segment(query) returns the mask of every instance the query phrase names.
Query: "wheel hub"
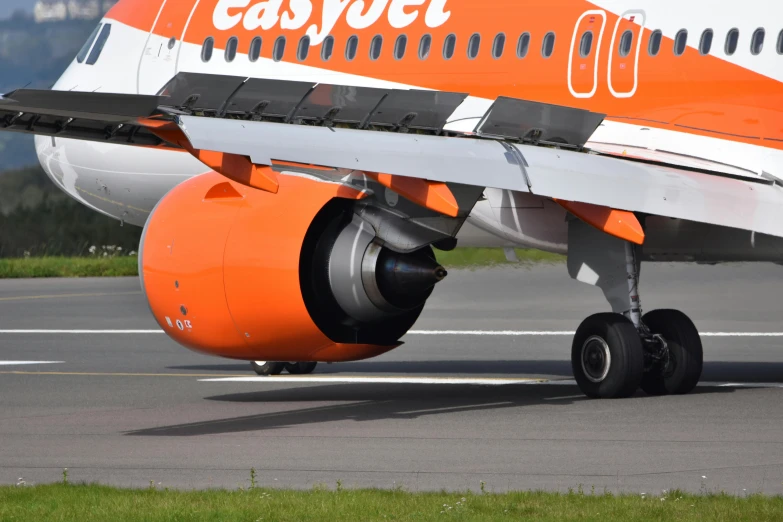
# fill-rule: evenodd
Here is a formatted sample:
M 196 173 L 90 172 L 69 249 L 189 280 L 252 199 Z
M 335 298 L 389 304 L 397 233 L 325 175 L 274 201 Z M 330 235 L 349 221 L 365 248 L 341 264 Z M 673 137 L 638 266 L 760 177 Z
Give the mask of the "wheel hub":
M 608 345 L 604 339 L 598 336 L 590 336 L 584 343 L 582 347 L 581 356 L 582 369 L 585 375 L 591 382 L 598 383 L 602 382 L 608 374 L 611 364 L 611 354 Z

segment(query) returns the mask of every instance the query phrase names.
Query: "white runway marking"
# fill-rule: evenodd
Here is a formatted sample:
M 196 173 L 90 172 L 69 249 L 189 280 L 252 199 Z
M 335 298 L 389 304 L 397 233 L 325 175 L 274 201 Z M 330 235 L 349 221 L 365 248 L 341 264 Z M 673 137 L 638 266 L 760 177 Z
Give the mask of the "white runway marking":
M 199 379 L 203 382 L 257 382 L 270 384 L 291 383 L 342 383 L 367 384 L 459 384 L 496 386 L 514 384 L 536 384 L 554 382 L 546 379 L 524 378 L 483 378 L 461 377 L 431 377 L 379 376 L 311 376 L 303 377 L 281 376 L 266 377 L 262 376 L 250 376 L 248 377 L 239 377 Z
M 463 377 L 438 377 L 434 376 L 420 377 L 396 376 L 357 376 L 277 376 L 268 377 L 260 376 L 247 376 L 212 378 L 198 379 L 202 382 L 224 382 L 278 384 L 288 383 L 309 384 L 413 384 L 502 386 L 507 385 L 562 385 L 575 386 L 576 382 L 572 379 L 521 378 Z M 779 388 L 783 388 L 783 383 L 743 383 L 703 382 L 698 385 L 704 387 Z
M 57 364 L 64 363 L 64 361 L 0 361 L 0 366 L 26 365 L 45 364 Z
M 153 330 L 99 330 L 77 329 L 7 329 L 5 330 L 0 330 L 0 334 L 162 334 L 165 332 L 159 329 Z
M 442 335 L 447 336 L 451 335 L 474 336 L 571 336 L 575 334 L 575 331 L 525 331 L 503 330 L 411 330 L 406 335 Z M 701 337 L 783 337 L 783 332 L 700 332 Z
M 574 331 L 524 331 L 502 330 L 411 330 L 405 335 L 450 335 L 473 336 L 567 336 L 574 335 Z
M 467 336 L 517 336 L 521 337 L 530 336 L 573 336 L 575 331 L 529 331 L 523 330 L 519 331 L 513 330 L 411 330 L 405 335 L 418 335 Z M 70 329 L 0 329 L 0 334 L 105 334 L 109 335 L 118 334 L 163 334 L 164 330 L 156 329 L 114 330 Z M 701 337 L 783 337 L 783 332 L 700 332 Z

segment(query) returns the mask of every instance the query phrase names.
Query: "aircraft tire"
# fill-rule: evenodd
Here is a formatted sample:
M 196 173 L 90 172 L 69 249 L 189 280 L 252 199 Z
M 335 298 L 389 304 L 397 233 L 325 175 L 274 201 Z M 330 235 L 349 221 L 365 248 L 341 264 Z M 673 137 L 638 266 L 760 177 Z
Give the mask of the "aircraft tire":
M 260 361 L 251 361 L 251 365 L 256 374 L 263 376 L 279 375 L 286 368 L 286 363 L 282 362 Z
M 311 374 L 317 366 L 317 362 L 296 362 L 294 363 L 286 363 L 286 369 L 289 374 L 298 375 L 302 375 Z
M 643 347 L 639 334 L 631 321 L 622 315 L 613 313 L 600 313 L 589 317 L 582 322 L 574 337 L 572 348 L 572 367 L 575 379 L 581 391 L 589 397 L 607 399 L 628 397 L 635 393 L 641 382 L 644 369 Z
M 643 322 L 650 329 L 651 333 L 661 335 L 667 343 L 669 357 L 667 363 L 657 362 L 649 371 L 645 373 L 640 386 L 648 395 L 686 394 L 692 391 L 698 383 L 701 376 L 703 365 L 703 349 L 699 333 L 691 320 L 682 311 L 663 309 L 649 312 L 643 316 Z

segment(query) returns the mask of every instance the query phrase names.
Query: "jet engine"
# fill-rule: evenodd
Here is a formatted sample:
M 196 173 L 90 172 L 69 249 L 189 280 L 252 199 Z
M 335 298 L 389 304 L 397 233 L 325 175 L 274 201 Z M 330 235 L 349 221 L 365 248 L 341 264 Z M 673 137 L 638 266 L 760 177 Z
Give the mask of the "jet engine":
M 437 263 L 429 246 L 410 253 L 394 252 L 378 241 L 372 227 L 352 212 L 352 205 L 366 194 L 350 187 L 297 176 L 281 176 L 278 194 L 272 194 L 229 181 L 219 174 L 211 173 L 195 177 L 177 186 L 162 199 L 150 215 L 142 237 L 139 256 L 142 285 L 155 319 L 169 336 L 188 348 L 213 355 L 250 360 L 315 361 L 348 361 L 376 356 L 400 345 L 399 340 L 417 320 L 435 284 L 446 276 L 446 271 Z

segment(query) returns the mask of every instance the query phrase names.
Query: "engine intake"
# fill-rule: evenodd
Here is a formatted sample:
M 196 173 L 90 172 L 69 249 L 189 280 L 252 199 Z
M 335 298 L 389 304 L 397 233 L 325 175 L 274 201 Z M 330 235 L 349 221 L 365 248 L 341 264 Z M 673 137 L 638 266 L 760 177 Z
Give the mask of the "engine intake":
M 372 227 L 353 214 L 353 203 L 365 195 L 349 187 L 295 176 L 280 176 L 280 192 L 272 194 L 236 184 L 217 174 L 211 173 L 190 179 L 171 190 L 151 213 L 142 236 L 139 258 L 142 285 L 154 317 L 169 336 L 189 348 L 214 355 L 247 360 L 314 361 L 345 361 L 374 357 L 399 345 L 399 340 L 416 321 L 435 283 L 447 274 L 436 262 L 429 247 L 410 253 L 395 253 L 377 242 Z

